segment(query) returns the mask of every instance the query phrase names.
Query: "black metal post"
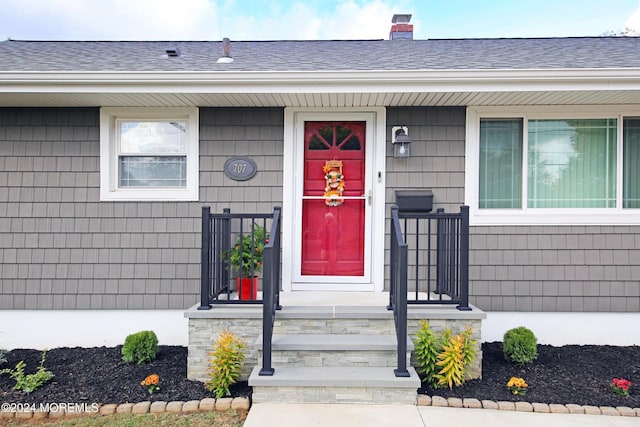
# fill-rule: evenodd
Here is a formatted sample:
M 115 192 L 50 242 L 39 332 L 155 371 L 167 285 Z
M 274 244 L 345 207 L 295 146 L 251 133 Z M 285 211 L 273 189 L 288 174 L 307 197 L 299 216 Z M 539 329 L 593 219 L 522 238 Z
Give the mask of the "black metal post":
M 427 259 L 426 264 L 426 277 L 427 287 L 426 292 L 428 301 L 431 300 L 432 278 L 432 227 L 432 218 L 429 217 L 426 219 L 427 223 L 427 231 L 426 235 L 427 245 L 427 251 L 426 255 Z M 417 294 L 416 299 L 417 300 L 419 299 Z
M 456 225 L 460 218 L 448 218 L 447 221 L 448 226 L 447 227 L 448 236 L 447 243 L 447 252 L 446 252 L 448 267 L 445 292 L 452 299 L 456 298 L 456 276 L 457 262 L 456 264 L 458 246 L 456 241 L 459 237 L 456 231 Z
M 281 277 L 280 275 L 281 255 L 281 238 L 280 234 L 281 226 L 281 207 L 277 205 L 274 209 L 274 220 L 277 226 L 277 231 L 275 236 L 271 235 L 269 239 L 273 239 L 273 244 L 274 256 L 276 259 L 274 263 L 274 269 L 275 267 L 273 286 L 275 287 L 274 292 L 275 297 L 273 305 L 277 311 L 283 309 L 279 302 Z
M 221 238 L 221 253 L 229 254 L 231 246 L 231 212 L 230 208 L 223 208 L 223 217 L 221 221 L 220 240 Z M 229 258 L 228 254 L 224 262 L 226 264 L 222 270 L 220 288 L 226 288 L 227 292 L 227 300 L 230 300 L 231 296 L 231 286 L 230 281 L 231 267 Z
M 419 300 L 420 276 L 419 274 L 420 270 L 420 217 L 416 217 L 415 220 L 415 264 L 414 279 L 415 295 L 415 299 Z M 408 250 L 407 252 L 407 258 L 408 256 Z
M 392 242 L 391 246 L 397 246 L 397 263 L 394 265 L 398 268 L 397 275 L 397 291 L 395 297 L 395 304 L 394 310 L 396 326 L 397 350 L 397 369 L 393 369 L 396 377 L 410 377 L 406 364 L 407 348 L 407 282 L 408 260 L 408 247 L 402 236 L 400 228 L 397 210 L 392 212 L 392 233 L 395 237 Z
M 445 270 L 444 266 L 445 246 L 445 223 L 444 225 L 445 218 L 438 216 L 436 220 L 437 235 L 436 244 L 436 287 L 433 293 L 440 294 L 444 292 L 444 276 Z M 444 214 L 444 209 L 439 207 L 437 210 L 437 214 Z
M 262 361 L 262 367 L 259 372 L 259 376 L 271 376 L 275 373 L 272 364 L 272 344 L 273 324 L 274 310 L 273 275 L 273 247 L 269 246 L 264 248 L 264 264 L 263 287 L 263 332 Z
M 469 282 L 468 278 L 469 262 L 469 207 L 464 205 L 460 209 L 461 216 L 460 235 L 460 304 L 456 309 L 463 311 L 469 311 L 473 310 L 469 306 Z
M 210 228 L 210 207 L 205 205 L 202 210 L 201 263 L 201 296 L 199 310 L 207 310 L 211 309 L 209 298 L 210 264 L 211 239 Z
M 395 204 L 391 208 L 391 233 L 390 240 L 391 238 L 390 247 L 390 278 L 389 299 L 389 303 L 386 310 L 394 310 L 395 301 L 396 283 L 397 282 L 396 275 L 396 263 L 397 255 L 396 244 L 397 240 L 396 231 L 394 220 L 396 218 L 398 218 L 398 208 Z
M 280 270 L 280 243 L 281 207 L 275 207 L 274 210 L 270 234 L 269 241 L 264 247 L 264 264 L 263 287 L 263 335 L 262 358 L 262 366 L 259 372 L 259 376 L 272 376 L 275 370 L 272 366 L 272 345 L 273 329 L 275 318 L 275 311 L 281 308 L 279 304 Z
M 399 291 L 397 297 L 397 333 L 398 348 L 397 353 L 397 368 L 393 371 L 396 377 L 410 377 L 406 364 L 407 350 L 407 267 L 407 245 L 399 247 L 399 264 L 400 270 L 399 285 Z

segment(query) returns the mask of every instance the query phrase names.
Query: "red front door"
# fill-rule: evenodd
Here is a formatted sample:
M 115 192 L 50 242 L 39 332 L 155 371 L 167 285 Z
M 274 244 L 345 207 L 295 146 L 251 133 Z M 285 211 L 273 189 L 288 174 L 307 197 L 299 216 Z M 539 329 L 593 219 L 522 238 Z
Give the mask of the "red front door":
M 302 232 L 301 275 L 306 276 L 364 276 L 365 230 L 365 161 L 366 121 L 307 121 L 304 125 L 304 176 L 302 210 Z

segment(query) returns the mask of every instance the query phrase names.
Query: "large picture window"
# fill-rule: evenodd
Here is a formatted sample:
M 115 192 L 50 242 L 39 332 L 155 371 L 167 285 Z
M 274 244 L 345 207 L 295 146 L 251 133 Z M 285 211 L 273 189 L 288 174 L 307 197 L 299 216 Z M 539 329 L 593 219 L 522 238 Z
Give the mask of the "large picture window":
M 480 121 L 480 170 L 479 179 L 480 183 L 479 208 L 517 208 L 521 207 L 522 141 L 522 119 L 491 119 Z
M 546 113 L 540 109 L 532 108 L 530 113 L 511 114 L 505 109 L 469 110 L 468 121 L 467 168 L 467 199 L 472 215 L 471 222 L 477 224 L 595 224 L 640 223 L 640 198 L 640 118 L 635 115 L 606 111 L 599 118 L 594 112 L 563 113 L 558 109 Z
M 624 134 L 623 143 L 623 208 L 640 208 L 640 118 L 625 118 L 623 129 Z
M 103 175 L 101 177 L 101 200 L 197 200 L 198 192 L 198 156 L 197 109 L 144 109 L 134 108 L 118 109 L 102 108 L 101 113 L 101 162 Z

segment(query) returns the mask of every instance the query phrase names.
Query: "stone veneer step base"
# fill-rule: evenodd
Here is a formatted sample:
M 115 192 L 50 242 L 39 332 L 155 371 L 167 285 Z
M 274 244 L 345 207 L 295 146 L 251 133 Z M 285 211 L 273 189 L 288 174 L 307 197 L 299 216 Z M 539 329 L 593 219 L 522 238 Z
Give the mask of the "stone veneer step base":
M 397 340 L 395 335 L 384 335 L 330 334 L 279 334 L 272 337 L 272 366 L 325 367 L 397 367 Z M 411 352 L 413 348 L 413 343 L 407 336 L 407 346 L 406 365 L 410 366 Z M 262 334 L 256 341 L 255 346 L 261 353 L 262 347 Z
M 273 350 L 348 350 L 371 351 L 391 351 L 395 352 L 397 349 L 397 341 L 395 335 L 369 334 L 273 334 L 272 343 Z M 262 335 L 260 335 L 256 341 L 256 347 L 262 350 Z M 409 337 L 407 337 L 407 350 L 413 350 L 413 343 Z
M 273 376 L 260 376 L 258 367 L 253 370 L 249 380 L 249 385 L 253 387 L 252 400 L 257 403 L 266 402 L 277 403 L 327 403 L 416 404 L 416 391 L 420 386 L 420 380 L 414 368 L 408 367 L 410 376 L 406 378 L 395 377 L 393 368 L 385 367 L 276 367 Z

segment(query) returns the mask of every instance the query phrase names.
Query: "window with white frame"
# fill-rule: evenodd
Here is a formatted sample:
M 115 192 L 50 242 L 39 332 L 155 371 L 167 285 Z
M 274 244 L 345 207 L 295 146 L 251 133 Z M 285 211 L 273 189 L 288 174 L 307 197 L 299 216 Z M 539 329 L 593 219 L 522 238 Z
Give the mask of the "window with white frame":
M 640 224 L 640 174 L 640 110 L 616 111 L 610 108 L 604 108 L 597 111 L 563 111 L 558 108 L 520 108 L 516 115 L 503 108 L 469 109 L 467 126 L 466 201 L 470 206 L 472 224 Z
M 130 108 L 102 108 L 100 113 L 101 139 L 101 200 L 198 200 L 198 108 Z

